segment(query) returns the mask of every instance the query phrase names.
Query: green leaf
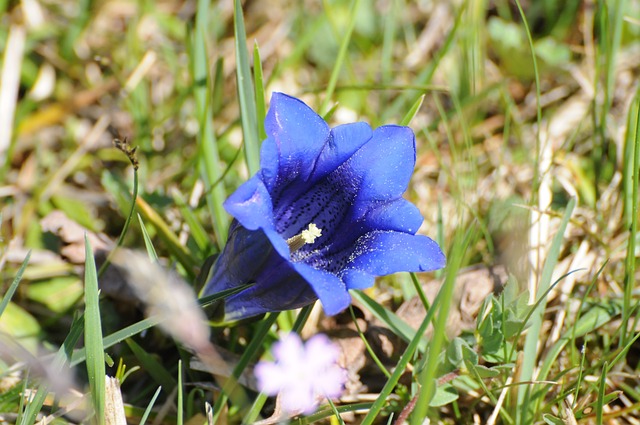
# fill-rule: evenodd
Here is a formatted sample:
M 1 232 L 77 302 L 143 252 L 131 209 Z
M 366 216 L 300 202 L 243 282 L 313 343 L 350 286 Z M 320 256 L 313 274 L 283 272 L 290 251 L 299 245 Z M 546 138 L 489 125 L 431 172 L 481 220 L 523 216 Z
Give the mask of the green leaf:
M 105 362 L 99 302 L 99 295 L 97 274 L 95 262 L 89 240 L 85 233 L 85 308 L 84 335 L 87 357 L 87 371 L 91 395 L 97 420 L 99 424 L 104 424 L 105 392 Z
M 73 306 L 83 296 L 83 288 L 81 280 L 76 276 L 63 276 L 52 278 L 48 280 L 31 283 L 27 288 L 26 294 L 29 299 L 41 303 L 55 313 L 63 313 Z
M 485 339 L 490 337 L 494 332 L 494 314 L 487 314 L 483 319 L 477 329 L 480 339 Z M 495 302 L 493 306 L 495 312 L 495 308 L 501 308 Z
M 527 327 L 523 325 L 524 319 L 517 316 L 511 309 L 510 309 L 505 312 L 504 324 L 504 328 L 505 338 L 509 339 L 514 337 L 524 329 Z
M 478 364 L 479 357 L 477 352 L 464 341 L 463 340 L 463 344 L 461 346 L 462 355 L 463 359 L 467 362 L 469 362 L 474 365 Z
M 99 224 L 91 210 L 87 207 L 87 203 L 83 200 L 75 198 L 58 195 L 52 195 L 51 201 L 57 209 L 61 210 L 67 217 L 85 228 L 95 232 L 100 230 L 98 223 Z
M 478 335 L 479 343 L 483 355 L 496 353 L 503 347 L 504 339 L 500 325 L 500 319 L 495 319 L 499 316 L 501 309 L 499 303 L 494 302 L 491 314 L 487 314 L 480 327 L 478 330 Z
M 446 405 L 451 403 L 458 399 L 459 395 L 455 387 L 449 383 L 445 384 L 437 387 L 433 396 L 429 403 L 429 407 L 438 407 Z
M 451 342 L 447 348 L 446 353 L 446 360 L 453 368 L 457 368 L 463 361 L 463 346 L 467 343 L 459 337 L 455 337 Z
M 469 361 L 466 361 L 466 364 L 469 369 L 474 369 L 477 373 L 480 378 L 492 378 L 497 377 L 500 373 L 500 371 L 494 368 L 489 368 L 483 365 L 474 364 Z
M 548 414 L 543 414 L 543 419 L 547 424 L 554 425 L 566 425 L 565 421 L 552 415 Z
M 25 339 L 37 336 L 41 330 L 40 324 L 38 322 L 31 314 L 17 304 L 11 302 L 4 308 L 4 313 L 0 318 L 0 331 L 9 335 L 17 339 Z

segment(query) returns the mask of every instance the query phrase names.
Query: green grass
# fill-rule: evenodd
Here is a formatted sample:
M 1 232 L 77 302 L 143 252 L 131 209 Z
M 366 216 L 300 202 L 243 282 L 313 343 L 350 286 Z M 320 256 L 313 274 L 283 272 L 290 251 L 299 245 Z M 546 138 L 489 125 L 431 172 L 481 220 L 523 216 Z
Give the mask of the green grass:
M 335 339 L 353 337 L 362 351 L 352 358 L 367 361 L 350 387 L 361 389 L 291 423 L 340 423 L 335 412 L 349 412 L 344 423 L 391 423 L 401 417 L 411 423 L 487 423 L 518 424 L 601 423 L 640 417 L 640 382 L 638 378 L 638 170 L 640 166 L 640 110 L 634 56 L 640 45 L 640 11 L 634 1 L 600 0 L 585 8 L 578 0 L 526 2 L 501 0 L 433 1 L 427 7 L 414 1 L 328 0 L 321 2 L 193 2 L 169 2 L 33 2 L 35 9 L 20 10 L 30 2 L 0 2 L 0 73 L 19 72 L 19 87 L 0 86 L 0 105 L 16 107 L 10 147 L 1 152 L 0 218 L 0 412 L 25 425 L 56 416 L 54 423 L 104 423 L 105 375 L 120 377 L 128 423 L 207 423 L 207 402 L 213 422 L 249 423 L 271 416 L 274 402 L 251 385 L 253 363 L 267 357 L 280 331 L 325 332 Z M 354 307 L 335 319 L 319 316 L 309 308 L 226 327 L 212 321 L 212 343 L 228 359 L 222 380 L 191 367 L 194 352 L 160 330 L 160 317 L 147 317 L 108 264 L 115 246 L 141 250 L 200 290 L 215 255 L 224 247 L 231 219 L 222 206 L 228 195 L 260 168 L 260 143 L 266 136 L 263 124 L 273 90 L 300 97 L 334 125 L 361 119 L 370 123 L 409 125 L 417 135 L 416 170 L 406 195 L 425 216 L 424 232 L 439 242 L 448 256 L 448 268 L 437 273 L 383 277 L 371 290 L 353 293 Z M 472 298 L 492 282 L 474 276 L 472 285 L 462 285 L 473 271 L 505 267 L 509 283 L 470 306 Z M 5 52 L 10 29 L 26 29 L 26 43 L 18 64 L 5 62 Z M 531 246 L 530 230 L 537 216 L 548 220 L 543 246 Z M 47 226 L 45 216 L 61 210 L 68 219 Z M 225 293 L 199 300 L 207 313 Z M 414 297 L 415 308 L 410 316 L 399 307 Z M 75 376 L 67 389 L 58 385 L 67 374 Z M 535 271 L 531 263 L 534 250 L 541 254 Z

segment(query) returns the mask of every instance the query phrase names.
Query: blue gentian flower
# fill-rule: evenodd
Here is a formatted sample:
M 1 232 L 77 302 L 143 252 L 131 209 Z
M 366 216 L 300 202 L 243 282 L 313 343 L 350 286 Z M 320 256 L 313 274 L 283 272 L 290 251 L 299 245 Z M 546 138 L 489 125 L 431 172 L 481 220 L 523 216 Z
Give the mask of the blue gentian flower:
M 261 168 L 252 178 L 240 186 L 224 203 L 225 210 L 234 217 L 226 246 L 216 261 L 201 295 L 208 295 L 250 283 L 254 285 L 224 300 L 225 321 L 238 320 L 265 313 L 300 308 L 319 299 L 326 313 L 333 316 L 351 304 L 350 289 L 364 289 L 373 285 L 375 277 L 402 271 L 413 272 L 428 271 L 445 267 L 445 257 L 436 243 L 428 237 L 415 234 L 423 220 L 418 209 L 402 197 L 412 174 L 416 158 L 414 133 L 407 127 L 388 125 L 372 130 L 368 124 L 362 122 L 343 125 L 330 129 L 324 120 L 299 99 L 275 92 L 265 122 L 267 137 L 261 148 Z

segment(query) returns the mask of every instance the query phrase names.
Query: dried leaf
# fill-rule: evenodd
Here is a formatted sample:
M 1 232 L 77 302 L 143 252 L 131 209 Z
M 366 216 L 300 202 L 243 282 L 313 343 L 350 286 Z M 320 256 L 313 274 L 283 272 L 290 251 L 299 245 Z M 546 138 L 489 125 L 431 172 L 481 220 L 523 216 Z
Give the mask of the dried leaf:
M 127 425 L 122 396 L 118 379 L 114 377 L 106 376 L 105 401 L 105 425 Z

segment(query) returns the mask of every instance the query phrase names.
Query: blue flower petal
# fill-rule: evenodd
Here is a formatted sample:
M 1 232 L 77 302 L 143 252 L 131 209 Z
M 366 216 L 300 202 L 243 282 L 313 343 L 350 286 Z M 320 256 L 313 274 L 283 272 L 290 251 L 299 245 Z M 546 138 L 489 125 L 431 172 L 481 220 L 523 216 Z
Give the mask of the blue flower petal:
M 272 197 L 274 208 L 274 215 L 280 222 L 276 229 L 288 238 L 308 225 L 310 219 L 326 206 L 325 193 L 331 190 L 332 184 L 340 192 L 342 184 L 334 185 L 335 177 L 330 182 L 325 181 L 328 174 L 333 173 L 359 149 L 371 139 L 373 131 L 367 123 L 354 123 L 340 126 L 332 130 L 327 137 L 323 132 L 313 137 L 311 133 L 307 135 L 307 139 L 317 141 L 323 138 L 321 152 L 313 152 L 318 155 L 303 172 L 299 171 L 291 172 L 289 158 L 281 157 L 291 149 L 284 151 L 277 145 L 276 140 L 288 140 L 292 131 L 290 128 L 281 128 L 271 137 L 264 142 L 261 156 L 264 160 L 262 178 Z M 351 201 L 337 198 L 333 201 L 337 201 Z M 321 187 L 314 187 L 321 180 Z M 338 209 L 343 210 L 345 205 L 340 205 Z M 324 216 L 332 213 L 325 211 Z M 268 168 L 265 163 L 271 164 Z
M 274 253 L 271 243 L 262 231 L 252 231 L 248 230 L 234 220 L 231 225 L 227 242 L 224 249 L 215 262 L 210 280 L 203 291 L 203 295 L 210 295 L 252 282 L 262 269 L 272 261 Z
M 237 320 L 269 312 L 299 308 L 308 305 L 317 299 L 317 295 L 305 279 L 293 268 L 289 262 L 280 257 L 274 259 L 258 277 L 255 285 L 224 300 L 225 320 L 230 321 Z
M 348 289 L 365 289 L 369 288 L 374 285 L 375 280 L 374 276 L 364 271 L 357 269 L 345 269 L 341 275 L 342 279 L 345 283 Z
M 343 216 L 337 216 L 339 223 L 335 228 L 323 230 L 323 235 L 314 246 L 302 249 L 300 253 L 293 255 L 305 258 L 305 262 L 337 273 L 348 265 L 351 256 L 355 249 L 358 240 L 363 240 L 364 235 L 378 231 L 393 231 L 407 233 L 413 236 L 422 223 L 423 219 L 419 211 L 414 205 L 402 198 L 385 203 L 377 204 L 365 213 L 363 217 Z M 319 214 L 313 221 L 322 228 L 328 223 L 323 214 Z M 334 204 L 330 203 L 321 213 L 338 211 Z
M 270 240 L 272 245 L 281 256 L 288 258 L 290 254 L 288 246 L 285 239 L 275 231 L 275 226 L 273 222 L 274 213 L 273 212 L 271 195 L 263 183 L 258 176 L 255 176 L 243 184 L 224 202 L 224 206 L 228 213 L 235 217 L 240 224 L 249 230 L 256 230 L 261 229 Z
M 292 263 L 297 271 L 302 275 L 311 286 L 321 302 L 324 310 L 329 315 L 333 315 L 342 311 L 351 304 L 351 297 L 348 292 L 345 283 L 333 273 L 311 267 L 304 263 L 299 262 L 297 263 Z
M 265 130 L 269 138 L 264 141 L 261 151 L 261 172 L 266 186 L 270 191 L 274 189 L 275 185 L 300 179 L 306 181 L 313 170 L 316 161 L 323 149 L 331 131 L 325 121 L 303 102 L 297 99 L 281 93 L 274 93 L 272 97 L 270 107 L 265 120 Z
M 255 283 L 252 287 L 225 299 L 225 320 L 235 320 L 277 310 L 279 305 L 284 308 L 295 308 L 307 305 L 317 299 L 316 294 L 303 277 L 274 248 L 271 242 L 261 230 L 249 231 L 234 220 L 231 227 L 227 244 L 215 264 L 212 275 L 202 294 L 204 296 L 213 294 L 249 283 Z
M 227 212 L 237 219 L 244 227 L 250 230 L 255 230 L 259 228 L 273 228 L 273 213 L 271 196 L 264 184 L 257 175 L 255 176 L 240 186 L 223 204 Z
M 370 232 L 357 241 L 355 250 L 352 254 L 353 260 L 348 267 L 362 270 L 375 275 L 388 275 L 399 271 L 416 272 L 432 271 L 444 267 L 446 263 L 445 257 L 436 242 L 426 236 L 387 231 Z
M 410 128 L 398 126 L 384 126 L 376 129 L 371 140 L 355 153 L 353 157 L 345 164 L 347 169 L 342 172 L 357 179 L 358 191 L 355 201 L 355 211 L 360 214 L 364 214 L 376 202 L 392 200 L 401 197 L 407 187 L 411 177 L 415 163 L 415 138 Z
M 365 220 L 370 229 L 387 230 L 391 230 L 415 234 L 418 230 L 423 222 L 423 218 L 417 207 L 403 198 L 400 198 L 367 212 Z
M 372 138 L 373 131 L 368 123 L 361 122 L 338 126 L 331 130 L 331 137 L 329 137 L 319 156 L 311 178 L 310 183 L 314 183 L 328 174 L 334 171 L 347 160 L 357 151 Z

